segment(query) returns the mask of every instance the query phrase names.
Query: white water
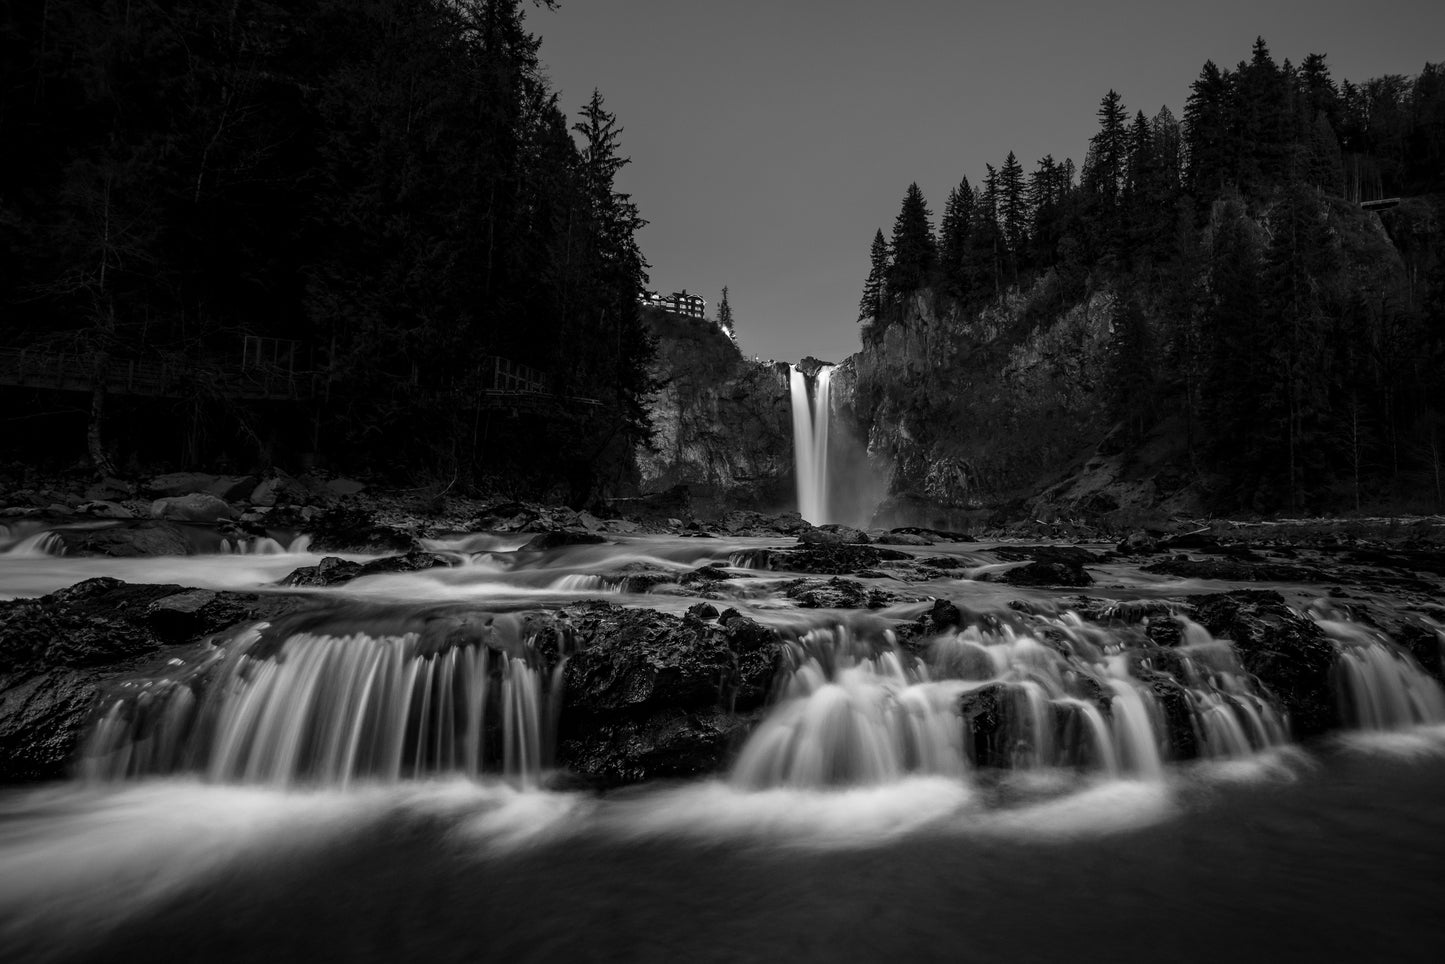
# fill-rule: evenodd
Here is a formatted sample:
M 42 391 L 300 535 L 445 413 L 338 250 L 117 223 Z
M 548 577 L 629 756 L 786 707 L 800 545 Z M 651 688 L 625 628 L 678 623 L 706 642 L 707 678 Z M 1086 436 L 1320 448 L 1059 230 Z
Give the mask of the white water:
M 798 509 L 804 519 L 814 524 L 822 524 L 830 521 L 828 465 L 831 366 L 822 366 L 815 375 L 813 390 L 810 398 L 807 377 L 794 365 L 790 371 L 790 389 L 794 434 L 794 455 Z
M 87 745 L 82 772 L 92 780 L 187 772 L 204 773 L 212 782 L 290 786 L 302 784 L 345 788 L 358 780 L 384 783 L 447 774 L 475 777 L 489 768 L 520 786 L 535 786 L 546 760 L 551 728 L 542 670 L 523 658 L 493 653 L 486 645 L 458 645 L 434 650 L 415 632 L 396 636 L 291 634 L 271 653 L 265 637 L 266 623 L 244 630 L 186 673 L 120 696 L 102 714 Z M 489 728 L 500 732 L 501 760 L 485 749 Z

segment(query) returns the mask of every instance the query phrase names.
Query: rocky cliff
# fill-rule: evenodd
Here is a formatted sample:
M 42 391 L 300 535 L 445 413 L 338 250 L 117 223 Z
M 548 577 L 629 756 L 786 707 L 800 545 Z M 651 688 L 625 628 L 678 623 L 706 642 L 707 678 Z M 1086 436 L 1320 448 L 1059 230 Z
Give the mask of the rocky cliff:
M 1037 490 L 1040 479 L 1075 459 L 1106 430 L 1097 389 L 1103 377 L 1115 297 L 1105 289 L 1025 330 L 1025 319 L 1038 316 L 1040 302 L 1052 297 L 1047 280 L 1026 291 L 1016 291 L 976 315 L 965 315 L 950 301 L 926 290 L 912 297 L 900 317 L 841 365 L 834 382 L 840 414 L 866 439 L 869 457 L 886 476 L 888 497 L 876 521 L 880 524 L 918 523 L 959 528 Z
M 1137 279 L 1096 274 L 1078 298 L 1065 298 L 1052 271 L 979 311 L 963 311 L 953 300 L 925 289 L 914 294 L 888 323 L 865 332 L 863 348 L 840 365 L 832 380 L 837 418 L 865 440 L 870 462 L 887 477 L 887 494 L 873 520 L 878 525 L 918 524 L 962 529 L 986 520 L 1080 517 L 1128 526 L 1156 517 L 1204 512 L 1216 500 L 1208 463 L 1191 458 L 1184 415 L 1161 409 L 1132 435 L 1110 419 L 1108 400 L 1114 325 L 1125 300 L 1144 306 L 1147 324 L 1161 345 L 1172 321 L 1156 294 Z M 1351 204 L 1329 203 L 1327 225 L 1342 270 L 1330 282 L 1340 303 L 1352 295 L 1372 304 L 1398 298 L 1405 287 L 1408 224 L 1392 224 L 1409 213 L 1407 205 L 1383 219 Z M 1264 208 L 1251 225 L 1267 243 L 1270 212 Z
M 773 510 L 793 507 L 793 457 L 788 365 L 781 363 L 763 363 L 745 358 L 734 343 L 714 323 L 650 309 L 644 317 L 658 345 L 652 373 L 659 386 L 649 405 L 655 431 L 653 446 L 637 451 L 643 495 L 660 493 L 680 485 L 688 488 L 694 513 L 706 517 L 734 508 Z

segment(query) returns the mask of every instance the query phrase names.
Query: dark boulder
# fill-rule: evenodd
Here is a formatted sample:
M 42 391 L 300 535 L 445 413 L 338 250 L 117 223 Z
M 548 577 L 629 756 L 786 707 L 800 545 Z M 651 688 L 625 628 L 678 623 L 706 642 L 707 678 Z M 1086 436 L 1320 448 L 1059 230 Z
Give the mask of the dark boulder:
M 346 504 L 328 510 L 313 518 L 306 526 L 311 538 L 310 549 L 315 552 L 341 552 L 361 554 L 385 554 L 410 551 L 417 546 L 412 534 L 380 523 L 371 513 L 355 505 Z
M 1243 666 L 1276 696 L 1291 718 L 1294 735 L 1300 739 L 1316 735 L 1341 725 L 1332 678 L 1336 649 L 1315 622 L 1287 606 L 1280 594 L 1270 591 L 1240 590 L 1221 594 L 1189 597 L 1195 608 L 1197 621 L 1216 637 L 1231 640 Z
M 391 573 L 413 572 L 451 565 L 451 560 L 444 556 L 420 550 L 415 550 L 404 555 L 384 557 L 363 564 L 332 556 L 323 558 L 317 565 L 297 568 L 280 581 L 279 585 L 291 587 L 326 587 L 340 585 L 364 576 Z
M 600 544 L 607 541 L 604 536 L 582 529 L 561 530 L 539 533 L 520 548 L 524 550 L 538 551 L 555 549 L 575 545 Z
M 163 660 L 195 641 L 240 623 L 285 613 L 299 604 L 294 597 L 194 590 L 174 585 L 139 585 L 98 577 L 40 598 L 0 602 L 0 783 L 61 777 L 74 757 L 102 693 L 109 682 L 144 665 Z
M 1064 561 L 1035 561 L 1023 566 L 1010 569 L 1000 575 L 999 580 L 1011 585 L 1024 586 L 1054 586 L 1077 587 L 1091 585 L 1094 580 L 1080 565 Z
M 827 524 L 799 531 L 798 542 L 807 545 L 855 545 L 868 544 L 870 540 L 866 533 L 853 527 L 837 524 Z
M 875 544 L 920 547 L 925 547 L 933 545 L 933 541 L 919 534 L 900 532 L 890 532 L 880 535 L 874 540 Z
M 1077 546 L 1057 545 L 1003 545 L 983 550 L 1005 561 L 1028 561 L 1052 563 L 1061 563 L 1073 566 L 1081 566 L 1103 562 L 1105 557 L 1097 553 Z
M 812 545 L 796 549 L 762 549 L 750 550 L 737 554 L 737 564 L 752 568 L 826 575 L 862 575 L 884 561 L 907 561 L 912 558 L 906 553 L 874 545 L 837 544 L 833 545 Z
M 1257 563 L 1238 559 L 1214 558 L 1199 560 L 1176 557 L 1142 567 L 1143 572 L 1189 579 L 1210 579 L 1237 582 L 1326 582 L 1330 578 L 1319 570 L 1304 566 L 1264 562 Z
M 857 581 L 834 576 L 827 580 L 808 578 L 791 581 L 781 588 L 785 596 L 794 600 L 803 608 L 840 609 L 876 609 L 902 601 L 916 601 L 917 597 L 905 597 L 893 592 L 865 586 Z
M 725 622 L 709 623 L 692 615 L 681 618 L 652 611 L 596 605 L 577 612 L 572 625 L 581 649 L 570 657 L 565 668 L 565 694 L 559 734 L 558 761 L 598 785 L 611 786 L 654 778 L 716 772 L 749 729 L 767 696 L 783 647 L 775 633 L 739 615 Z
M 102 556 L 122 558 L 161 556 L 181 556 L 193 554 L 194 549 L 184 530 L 170 521 L 143 520 L 96 528 L 59 528 L 54 531 L 63 546 L 66 556 Z
M 599 724 L 595 728 L 564 738 L 559 747 L 559 757 L 589 785 L 606 788 L 658 779 L 699 777 L 714 774 L 743 744 L 762 711 L 739 715 L 713 706 L 690 712 L 663 710 L 639 720 L 626 719 Z

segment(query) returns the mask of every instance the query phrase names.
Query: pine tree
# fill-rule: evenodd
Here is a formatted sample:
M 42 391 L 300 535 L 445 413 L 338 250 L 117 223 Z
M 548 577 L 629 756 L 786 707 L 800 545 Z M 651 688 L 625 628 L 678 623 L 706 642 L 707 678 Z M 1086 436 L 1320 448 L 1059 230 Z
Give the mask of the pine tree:
M 870 268 L 860 303 L 858 321 L 866 326 L 877 323 L 883 317 L 887 291 L 887 280 L 889 269 L 889 252 L 888 245 L 880 228 L 875 233 L 870 252 Z
M 1126 112 L 1119 94 L 1111 89 L 1102 100 L 1098 112 L 1099 130 L 1090 140 L 1094 161 L 1090 186 L 1098 194 L 1105 217 L 1113 217 L 1117 211 L 1126 175 L 1129 146 Z
M 1010 150 L 999 173 L 1000 219 L 1007 243 L 1009 258 L 1009 276 L 1016 280 L 1021 264 L 1026 258 L 1029 214 L 1025 192 L 1023 171 L 1014 152 Z
M 1226 183 L 1233 180 L 1236 155 L 1229 117 L 1229 79 L 1212 61 L 1207 61 L 1201 71 L 1200 77 L 1193 82 L 1184 115 L 1184 126 L 1187 161 L 1186 184 L 1202 210 L 1207 209 Z
M 1004 282 L 1003 273 L 1006 243 L 999 221 L 999 178 L 997 170 L 990 164 L 986 164 L 986 173 L 982 189 L 976 195 L 969 235 L 967 266 L 967 289 L 976 294 L 1001 296 Z
M 718 326 L 735 342 L 736 336 L 732 311 L 728 297 L 728 286 L 723 286 L 718 306 L 717 320 Z
M 969 234 L 974 204 L 974 194 L 966 176 L 957 187 L 950 191 L 945 207 L 940 227 L 940 265 L 943 284 L 946 290 L 955 297 L 964 297 L 968 291 L 967 264 Z
M 892 258 L 887 285 L 890 297 L 906 296 L 930 285 L 937 265 L 937 247 L 930 220 L 931 214 L 917 182 L 910 184 L 903 200 L 900 212 L 895 221 L 890 249 Z

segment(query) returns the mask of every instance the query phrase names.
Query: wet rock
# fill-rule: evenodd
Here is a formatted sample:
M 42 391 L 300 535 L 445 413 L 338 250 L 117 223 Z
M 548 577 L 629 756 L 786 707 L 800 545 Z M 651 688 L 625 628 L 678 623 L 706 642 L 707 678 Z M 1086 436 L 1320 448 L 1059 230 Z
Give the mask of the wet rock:
M 878 545 L 895 545 L 920 547 L 934 545 L 932 541 L 920 535 L 906 532 L 891 532 L 880 535 L 874 541 Z
M 1123 556 L 1134 556 L 1154 554 L 1160 551 L 1158 541 L 1143 530 L 1134 530 L 1118 543 L 1117 550 Z
M 1003 545 L 984 550 L 1005 561 L 1029 561 L 1049 563 L 1060 563 L 1071 566 L 1082 566 L 1100 563 L 1106 558 L 1100 554 L 1077 546 L 1057 545 Z
M 445 556 L 420 550 L 415 550 L 410 553 L 373 560 L 363 564 L 336 557 L 324 557 L 317 565 L 297 568 L 280 581 L 279 585 L 294 587 L 325 587 L 341 585 L 361 577 L 379 574 L 423 571 L 432 568 L 450 566 L 451 562 Z
M 807 545 L 856 545 L 867 544 L 871 541 L 865 532 L 852 527 L 838 524 L 826 524 L 801 531 L 798 535 L 799 543 Z
M 784 584 L 782 591 L 785 596 L 795 600 L 803 608 L 848 609 L 875 609 L 903 601 L 913 601 L 918 597 L 907 597 L 881 589 L 867 587 L 855 580 L 835 577 L 829 580 L 813 579 L 800 579 Z
M 776 634 L 733 612 L 733 618 L 713 625 L 693 616 L 681 618 L 651 611 L 600 605 L 575 613 L 573 630 L 581 648 L 566 662 L 564 704 L 560 725 L 558 762 L 603 787 L 655 778 L 713 772 L 721 768 L 737 741 L 751 726 L 764 701 L 780 659 L 782 645 Z
M 1054 586 L 1077 587 L 1091 585 L 1094 580 L 1080 565 L 1062 561 L 1035 561 L 1023 566 L 1007 570 L 998 576 L 999 581 L 1018 586 L 1038 586 L 1045 587 Z
M 594 729 L 562 739 L 558 752 L 559 760 L 593 787 L 607 788 L 667 778 L 691 778 L 715 774 L 735 755 L 761 716 L 761 711 L 741 715 L 710 707 L 691 712 L 664 710 L 641 720 L 623 720 L 599 724 Z
M 1332 680 L 1336 649 L 1313 621 L 1288 607 L 1280 595 L 1272 591 L 1240 590 L 1221 594 L 1190 597 L 1188 601 L 1195 606 L 1197 621 L 1216 637 L 1231 640 L 1243 666 L 1277 697 L 1291 719 L 1294 736 L 1305 739 L 1341 725 Z
M 1199 755 L 1198 738 L 1195 731 L 1192 708 L 1188 690 L 1176 677 L 1167 673 L 1135 668 L 1134 675 L 1152 691 L 1163 709 L 1168 743 L 1166 757 L 1178 761 L 1194 759 Z
M 55 778 L 63 775 L 75 755 L 96 704 L 108 682 L 200 638 L 249 620 L 268 618 L 295 608 L 300 603 L 293 597 L 189 590 L 179 586 L 130 584 L 108 578 L 94 578 L 40 598 L 0 602 L 0 782 Z
M 551 531 L 539 533 L 520 548 L 524 550 L 537 551 L 548 550 L 577 545 L 601 544 L 607 541 L 604 536 L 584 529 Z
M 800 514 L 794 511 L 776 515 L 747 510 L 735 510 L 725 514 L 718 524 L 719 530 L 731 536 L 748 537 L 764 537 L 774 535 L 796 535 L 811 528 L 810 524 L 803 520 Z
M 934 544 L 940 542 L 974 542 L 974 537 L 968 533 L 917 526 L 904 526 L 891 529 L 888 534 L 895 536 L 915 536 L 926 540 L 925 544 Z
M 714 606 L 709 603 L 703 602 L 692 606 L 686 611 L 691 615 L 704 620 L 714 620 L 718 618 L 719 612 Z
M 307 526 L 311 539 L 311 550 L 318 552 L 342 552 L 362 554 L 374 554 L 406 552 L 416 548 L 415 538 L 409 533 L 380 523 L 373 514 L 357 506 L 348 505 L 329 509 L 313 519 Z
M 101 518 L 127 519 L 134 518 L 134 513 L 122 505 L 115 502 L 104 500 L 97 500 L 84 503 L 77 507 L 79 512 Z
M 194 493 L 181 496 L 162 498 L 153 502 L 150 511 L 151 518 L 172 521 L 203 523 L 213 523 L 234 518 L 236 514 L 234 509 L 220 498 L 203 493 Z
M 796 549 L 766 549 L 750 550 L 739 554 L 739 563 L 748 567 L 802 573 L 832 575 L 861 575 L 884 561 L 907 561 L 912 557 L 900 551 L 872 545 L 839 544 L 835 545 L 814 545 Z
M 194 550 L 184 531 L 172 522 L 147 520 L 132 523 L 128 522 L 102 528 L 84 529 L 61 528 L 54 530 L 68 556 L 105 556 L 118 558 L 191 555 Z
M 1268 582 L 1322 582 L 1330 579 L 1325 573 L 1309 567 L 1278 563 L 1258 563 L 1220 558 L 1198 560 L 1176 557 L 1142 567 L 1143 572 L 1189 579 L 1210 579 L 1237 582 L 1261 581 Z

